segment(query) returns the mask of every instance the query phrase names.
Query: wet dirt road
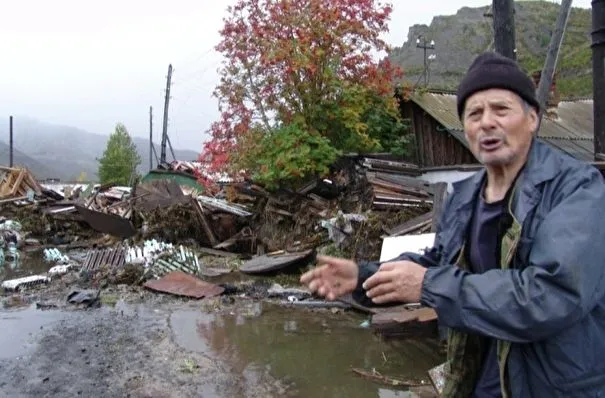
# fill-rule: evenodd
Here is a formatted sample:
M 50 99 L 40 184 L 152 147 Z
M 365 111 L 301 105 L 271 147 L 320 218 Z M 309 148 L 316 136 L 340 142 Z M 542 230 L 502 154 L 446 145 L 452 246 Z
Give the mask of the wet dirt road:
M 0 397 L 337 397 L 412 397 L 417 395 L 376 384 L 351 373 L 351 367 L 375 369 L 383 374 L 426 380 L 426 370 L 435 365 L 442 359 L 431 343 L 385 343 L 359 324 L 365 319 L 356 314 L 296 310 L 254 301 L 245 302 L 217 312 L 209 309 L 213 304 L 194 302 L 173 302 L 151 305 L 143 303 L 128 305 L 119 300 L 115 307 L 70 311 L 37 309 L 33 306 L 0 311 Z
M 168 323 L 169 313 L 165 310 L 151 310 L 141 306 L 124 309 L 118 307 L 112 310 L 102 309 L 79 312 L 41 311 L 33 309 L 14 310 L 0 314 L 0 395 L 8 397 L 190 397 L 244 397 L 279 396 L 282 392 L 278 382 L 269 382 L 262 385 L 247 385 L 247 380 L 234 374 L 226 363 L 216 360 L 206 353 L 188 351 L 174 344 Z

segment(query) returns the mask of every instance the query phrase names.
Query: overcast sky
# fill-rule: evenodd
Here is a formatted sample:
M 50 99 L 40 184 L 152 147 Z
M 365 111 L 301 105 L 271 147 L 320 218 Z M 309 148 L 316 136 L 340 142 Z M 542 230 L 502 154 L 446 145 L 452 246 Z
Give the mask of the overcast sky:
M 218 34 L 227 5 L 235 0 L 106 0 L 97 2 L 82 0 L 0 0 L 0 48 L 0 117 L 8 121 L 8 115 L 27 116 L 47 122 L 69 125 L 97 133 L 110 134 L 116 122 L 123 122 L 134 136 L 148 136 L 149 106 L 153 106 L 155 136 L 161 131 L 164 94 L 168 64 L 172 63 L 174 68 L 171 94 L 169 132 L 174 147 L 198 151 L 206 137 L 204 133 L 218 116 L 217 102 L 211 93 L 217 81 L 216 70 L 221 60 L 213 48 L 219 40 Z M 490 4 L 491 0 L 392 0 L 394 9 L 386 41 L 393 46 L 400 46 L 406 40 L 409 27 L 414 24 L 429 24 L 435 15 L 451 15 L 464 6 L 481 6 Z M 573 6 L 590 8 L 590 0 L 575 0 Z

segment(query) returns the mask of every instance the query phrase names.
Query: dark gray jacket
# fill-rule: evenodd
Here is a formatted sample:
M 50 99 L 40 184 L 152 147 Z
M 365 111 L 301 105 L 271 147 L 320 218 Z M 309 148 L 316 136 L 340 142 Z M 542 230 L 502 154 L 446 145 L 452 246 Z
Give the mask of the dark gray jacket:
M 422 304 L 435 308 L 442 326 L 513 342 L 507 366 L 511 382 L 512 397 L 605 397 L 605 184 L 599 171 L 591 165 L 578 161 L 538 141 L 533 142 L 526 167 L 519 176 L 517 194 L 513 199 L 512 212 L 524 229 L 510 270 L 491 270 L 482 274 L 472 274 L 453 265 L 466 238 L 475 199 L 485 174 L 485 170 L 455 184 L 453 193 L 449 196 L 440 220 L 434 247 L 422 256 L 405 253 L 394 260 L 408 259 L 429 267 L 423 283 Z M 354 296 L 366 304 L 360 284 L 378 269 L 378 263 L 360 265 L 360 283 Z

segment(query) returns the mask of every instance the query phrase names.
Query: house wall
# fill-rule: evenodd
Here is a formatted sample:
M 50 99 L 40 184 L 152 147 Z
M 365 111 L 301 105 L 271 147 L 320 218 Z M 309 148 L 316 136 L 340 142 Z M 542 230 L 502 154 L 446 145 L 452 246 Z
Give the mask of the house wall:
M 434 167 L 465 164 L 477 164 L 476 160 L 472 154 L 468 149 L 449 133 L 433 118 L 412 101 L 400 101 L 400 109 L 402 117 L 411 121 L 411 128 L 416 140 L 416 161 L 420 167 Z

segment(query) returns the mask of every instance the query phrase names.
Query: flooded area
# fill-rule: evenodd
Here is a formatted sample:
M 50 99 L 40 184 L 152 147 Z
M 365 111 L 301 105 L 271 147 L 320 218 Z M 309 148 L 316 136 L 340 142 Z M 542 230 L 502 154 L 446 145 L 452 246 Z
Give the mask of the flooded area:
M 170 323 L 177 344 L 188 350 L 210 353 L 217 358 L 228 361 L 236 372 L 244 377 L 260 381 L 266 374 L 286 382 L 290 388 L 288 395 L 306 397 L 396 397 L 409 396 L 389 387 L 380 386 L 354 374 L 350 368 L 359 368 L 405 379 L 429 382 L 426 371 L 442 361 L 437 343 L 432 341 L 385 342 L 361 325 L 365 318 L 355 314 L 347 313 L 334 314 L 330 311 L 307 311 L 256 302 L 242 307 L 230 314 L 205 314 L 198 311 L 177 311 L 171 314 Z
M 342 308 L 314 309 L 285 305 L 255 296 L 255 288 L 271 282 L 234 273 L 215 278 L 229 284 L 237 284 L 249 279 L 254 285 L 246 293 L 200 300 L 192 300 L 154 293 L 136 286 L 101 289 L 101 308 L 87 308 L 70 305 L 65 300 L 66 289 L 79 285 L 73 273 L 31 291 L 3 295 L 0 307 L 0 396 L 62 396 L 199 397 L 374 397 L 378 398 L 433 397 L 427 371 L 444 360 L 437 340 L 385 340 L 369 328 L 369 316 Z M 23 253 L 17 263 L 5 262 L 0 268 L 0 280 L 44 273 L 51 267 L 38 252 Z M 353 368 L 383 376 L 425 384 L 420 390 L 401 388 L 367 379 L 353 372 Z
M 54 265 L 44 261 L 41 250 L 36 250 L 38 251 L 21 252 L 18 259 L 14 260 L 7 260 L 0 263 L 0 281 L 45 273 Z
M 47 390 L 44 384 L 29 385 L 30 389 L 10 383 L 34 372 L 40 380 L 55 380 L 58 396 L 69 396 L 60 381 L 71 374 L 80 375 L 80 391 L 98 392 L 105 390 L 94 374 L 81 370 L 80 366 L 102 367 L 111 370 L 104 378 L 118 377 L 115 370 L 122 375 L 113 392 L 132 390 L 132 380 L 122 378 L 128 375 L 155 391 L 167 391 L 185 375 L 213 374 L 212 378 L 204 377 L 205 382 L 197 382 L 176 394 L 149 396 L 194 396 L 203 389 L 210 396 L 367 397 L 389 398 L 418 396 L 406 391 L 361 378 L 352 372 L 352 368 L 375 370 L 386 376 L 428 382 L 426 371 L 442 361 L 436 342 L 384 341 L 362 325 L 364 317 L 352 312 L 311 311 L 258 302 L 248 302 L 221 313 L 208 313 L 194 303 L 176 303 L 153 308 L 145 304 L 131 305 L 119 301 L 116 306 L 84 311 L 37 310 L 33 307 L 0 311 L 0 369 L 4 374 L 0 379 L 0 393 L 13 392 L 16 397 Z M 165 374 L 166 379 L 158 385 L 157 374 Z M 57 361 L 62 364 L 56 371 L 51 364 Z M 228 395 L 246 390 L 244 394 Z

